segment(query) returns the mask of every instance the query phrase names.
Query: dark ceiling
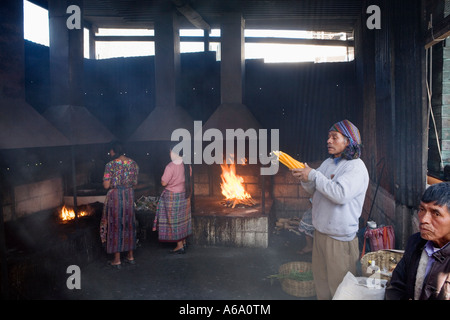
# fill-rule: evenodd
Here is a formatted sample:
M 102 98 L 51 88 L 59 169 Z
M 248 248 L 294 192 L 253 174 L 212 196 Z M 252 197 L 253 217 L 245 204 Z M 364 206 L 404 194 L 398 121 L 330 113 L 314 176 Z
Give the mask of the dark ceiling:
M 352 31 L 357 20 L 361 13 L 361 0 L 275 0 L 270 1 L 256 0 L 84 0 L 84 16 L 86 21 L 97 27 L 112 28 L 153 28 L 155 18 L 169 8 L 182 4 L 186 4 L 198 13 L 211 28 L 219 28 L 221 16 L 225 12 L 242 12 L 246 28 L 253 29 L 293 29 L 319 31 Z M 180 18 L 180 28 L 190 28 L 194 26 L 178 11 Z M 47 8 L 47 0 L 30 0 L 33 2 Z

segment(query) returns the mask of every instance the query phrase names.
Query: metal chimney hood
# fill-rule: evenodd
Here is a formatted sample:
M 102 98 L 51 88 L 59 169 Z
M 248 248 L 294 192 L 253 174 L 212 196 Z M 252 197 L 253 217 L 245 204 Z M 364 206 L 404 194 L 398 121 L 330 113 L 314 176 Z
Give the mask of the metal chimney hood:
M 32 107 L 21 98 L 16 99 L 0 98 L 0 149 L 9 149 L 28 148 L 45 147 L 66 146 L 70 144 L 69 140 L 48 121 L 42 116 Z
M 66 136 L 73 145 L 93 144 L 102 143 L 108 143 L 115 139 L 115 137 L 108 129 L 83 106 L 60 105 L 49 107 L 42 115 L 47 119 L 59 130 Z
M 128 141 L 170 141 L 172 133 L 175 129 L 183 128 L 188 130 L 192 136 L 193 130 L 193 119 L 184 109 L 179 106 L 165 107 L 157 106 L 130 137 Z
M 253 128 L 257 130 L 262 127 L 247 107 L 242 102 L 244 87 L 245 62 L 244 43 L 244 21 L 240 13 L 231 12 L 224 14 L 222 19 L 221 34 L 221 46 L 222 50 L 221 69 L 221 104 L 203 126 L 203 131 L 212 128 L 219 129 L 224 134 L 226 129 L 241 129 L 245 130 Z

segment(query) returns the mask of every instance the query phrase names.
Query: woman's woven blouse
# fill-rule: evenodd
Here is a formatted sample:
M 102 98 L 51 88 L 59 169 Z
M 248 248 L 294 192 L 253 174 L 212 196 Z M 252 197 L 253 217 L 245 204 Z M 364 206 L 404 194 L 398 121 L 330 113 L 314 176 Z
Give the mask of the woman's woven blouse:
M 110 185 L 111 188 L 122 187 L 131 187 L 137 184 L 138 178 L 139 168 L 136 162 L 131 159 L 123 161 L 119 159 L 110 161 L 106 164 L 105 169 L 103 180 L 111 180 Z

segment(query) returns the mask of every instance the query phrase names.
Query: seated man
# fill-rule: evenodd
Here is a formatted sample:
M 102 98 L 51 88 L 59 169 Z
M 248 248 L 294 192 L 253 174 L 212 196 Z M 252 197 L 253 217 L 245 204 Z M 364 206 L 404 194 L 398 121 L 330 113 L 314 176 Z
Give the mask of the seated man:
M 386 300 L 404 299 L 427 300 L 427 299 L 450 300 L 450 182 L 442 182 L 444 183 L 435 184 L 426 189 L 422 197 L 418 213 L 420 224 L 420 232 L 412 235 L 408 241 L 403 258 L 399 262 L 393 273 L 390 284 L 386 290 L 385 296 Z

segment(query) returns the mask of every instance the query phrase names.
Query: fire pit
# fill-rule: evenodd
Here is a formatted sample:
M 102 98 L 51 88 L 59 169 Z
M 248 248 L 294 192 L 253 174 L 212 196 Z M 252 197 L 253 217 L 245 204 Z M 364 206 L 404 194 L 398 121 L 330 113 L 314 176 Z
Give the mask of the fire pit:
M 90 206 L 88 205 L 84 206 L 80 206 L 79 210 L 78 208 L 76 215 L 74 209 L 69 207 L 68 209 L 65 205 L 59 210 L 58 211 L 58 215 L 60 222 L 67 222 L 75 219 L 76 217 L 79 218 L 92 215 L 95 210 Z
M 261 205 L 256 205 L 250 208 L 244 207 L 236 207 L 234 208 L 223 206 L 220 200 L 215 197 L 196 197 L 196 206 L 193 215 L 193 232 L 192 241 L 197 244 L 208 245 L 243 247 L 258 247 L 267 248 L 269 240 L 269 231 L 272 219 L 271 211 L 272 201 L 266 201 L 263 209 Z
M 240 175 L 236 173 L 236 166 L 224 164 L 220 166 L 221 171 L 217 172 L 219 166 L 211 167 L 204 166 L 196 169 L 195 184 L 194 210 L 192 214 L 193 220 L 193 232 L 192 241 L 197 244 L 204 245 L 244 247 L 267 247 L 272 216 L 271 214 L 272 200 L 266 198 L 266 180 L 258 174 L 259 166 L 239 165 L 239 171 Z
M 244 179 L 240 176 L 236 174 L 236 168 L 234 164 L 227 165 L 227 164 L 221 165 L 222 171 L 221 178 L 222 182 L 220 186 L 221 186 L 222 193 L 226 198 L 220 203 L 227 207 L 235 208 L 236 205 L 241 206 L 246 206 L 250 207 L 256 205 L 256 202 L 253 200 L 251 195 L 245 190 L 244 183 Z
M 69 265 L 78 265 L 82 270 L 85 266 L 103 256 L 104 252 L 100 241 L 98 228 L 102 208 L 102 204 L 93 204 L 89 207 L 79 206 L 77 212 L 84 211 L 88 214 L 79 219 L 62 220 L 61 215 L 64 207 L 39 212 L 5 223 L 5 237 L 7 252 L 6 258 L 8 265 L 8 273 L 10 297 L 14 299 L 46 299 L 45 292 L 51 293 L 56 289 L 67 290 L 66 283 L 68 275 L 65 271 Z M 64 211 L 70 212 L 71 208 L 66 206 Z

